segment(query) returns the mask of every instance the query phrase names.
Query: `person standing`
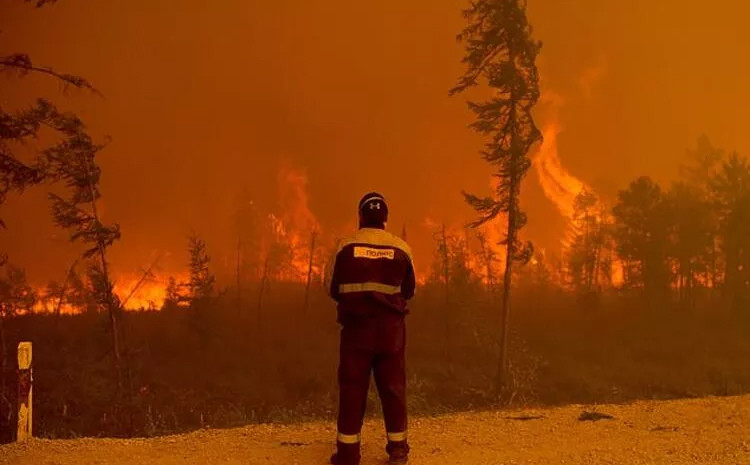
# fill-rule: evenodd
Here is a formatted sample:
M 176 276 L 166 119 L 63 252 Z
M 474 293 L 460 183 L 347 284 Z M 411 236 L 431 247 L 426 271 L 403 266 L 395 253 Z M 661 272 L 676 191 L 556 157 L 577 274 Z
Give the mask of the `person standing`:
M 329 293 L 337 303 L 338 322 L 341 326 L 338 376 L 339 388 L 339 406 L 337 426 L 337 449 L 331 460 L 332 465 L 358 465 L 360 460 L 360 435 L 364 417 L 371 372 L 374 376 L 383 411 L 387 436 L 386 452 L 389 456 L 389 464 L 406 464 L 408 459 L 405 356 L 407 301 L 414 296 L 416 281 L 411 249 L 405 241 L 385 230 L 388 217 L 388 207 L 382 195 L 372 192 L 364 196 L 359 203 L 359 230 L 340 242 L 331 268 Z

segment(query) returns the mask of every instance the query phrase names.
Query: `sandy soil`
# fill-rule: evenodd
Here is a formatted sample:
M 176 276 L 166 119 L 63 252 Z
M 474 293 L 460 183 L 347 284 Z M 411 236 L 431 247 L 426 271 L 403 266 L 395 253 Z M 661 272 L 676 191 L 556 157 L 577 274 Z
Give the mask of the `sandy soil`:
M 411 421 L 410 440 L 413 450 L 410 463 L 417 465 L 448 464 L 496 465 L 527 464 L 618 464 L 629 465 L 652 464 L 750 464 L 750 396 L 658 402 L 640 402 L 628 405 L 570 406 L 561 408 L 457 414 L 431 418 L 416 418 Z M 270 464 L 299 465 L 326 464 L 332 450 L 333 424 L 309 423 L 289 426 L 261 425 L 223 430 L 205 430 L 183 435 L 146 439 L 115 440 L 109 439 L 47 440 L 36 439 L 27 443 L 0 446 L 0 464 L 24 465 L 121 464 Z M 385 463 L 383 428 L 378 422 L 368 422 L 364 431 L 362 465 Z M 583 411 L 606 413 L 615 418 L 595 421 L 579 421 Z

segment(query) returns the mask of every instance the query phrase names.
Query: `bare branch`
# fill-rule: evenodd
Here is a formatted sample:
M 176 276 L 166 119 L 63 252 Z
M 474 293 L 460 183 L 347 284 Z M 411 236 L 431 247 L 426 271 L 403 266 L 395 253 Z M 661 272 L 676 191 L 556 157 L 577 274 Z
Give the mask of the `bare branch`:
M 62 81 L 65 86 L 71 86 L 82 89 L 86 89 L 100 96 L 102 95 L 95 87 L 84 78 L 78 76 L 59 72 L 50 67 L 34 65 L 29 56 L 25 54 L 15 54 L 0 58 L 0 72 L 4 71 L 15 70 L 22 76 L 32 72 L 40 73 L 52 76 Z M 42 1 L 50 1 L 48 0 L 39 0 Z

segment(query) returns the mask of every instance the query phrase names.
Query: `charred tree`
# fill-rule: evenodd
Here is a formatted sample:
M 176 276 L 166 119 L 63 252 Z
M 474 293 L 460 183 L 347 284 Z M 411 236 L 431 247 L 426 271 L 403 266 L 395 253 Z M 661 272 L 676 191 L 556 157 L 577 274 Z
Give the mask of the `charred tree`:
M 467 68 L 455 87 L 450 90 L 451 95 L 463 92 L 482 83 L 492 92 L 491 98 L 482 102 L 470 102 L 469 107 L 477 117 L 471 128 L 489 139 L 480 155 L 494 168 L 498 183 L 492 196 L 482 198 L 472 194 L 464 193 L 466 200 L 481 216 L 471 225 L 476 227 L 502 214 L 507 219 L 503 243 L 506 249 L 501 316 L 502 326 L 499 341 L 499 359 L 495 386 L 499 390 L 507 384 L 506 369 L 508 328 L 511 303 L 511 291 L 514 262 L 526 263 L 532 255 L 531 244 L 519 241 L 519 230 L 526 224 L 526 216 L 520 209 L 519 202 L 521 183 L 531 164 L 527 153 L 543 137 L 533 121 L 532 109 L 539 99 L 539 89 L 536 59 L 542 45 L 532 37 L 532 29 L 526 18 L 526 0 L 476 0 L 463 12 L 468 24 L 457 39 L 465 45 L 466 54 L 463 61 Z

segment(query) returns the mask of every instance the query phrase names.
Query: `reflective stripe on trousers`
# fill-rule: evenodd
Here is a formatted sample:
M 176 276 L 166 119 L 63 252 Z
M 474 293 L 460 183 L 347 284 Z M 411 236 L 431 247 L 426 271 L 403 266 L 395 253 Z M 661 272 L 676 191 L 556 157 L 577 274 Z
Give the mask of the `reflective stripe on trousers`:
M 390 442 L 401 442 L 406 440 L 407 439 L 406 434 L 406 432 L 388 432 L 387 435 L 387 440 Z
M 344 444 L 356 444 L 360 442 L 360 434 L 344 434 L 339 432 L 337 435 L 337 442 Z

